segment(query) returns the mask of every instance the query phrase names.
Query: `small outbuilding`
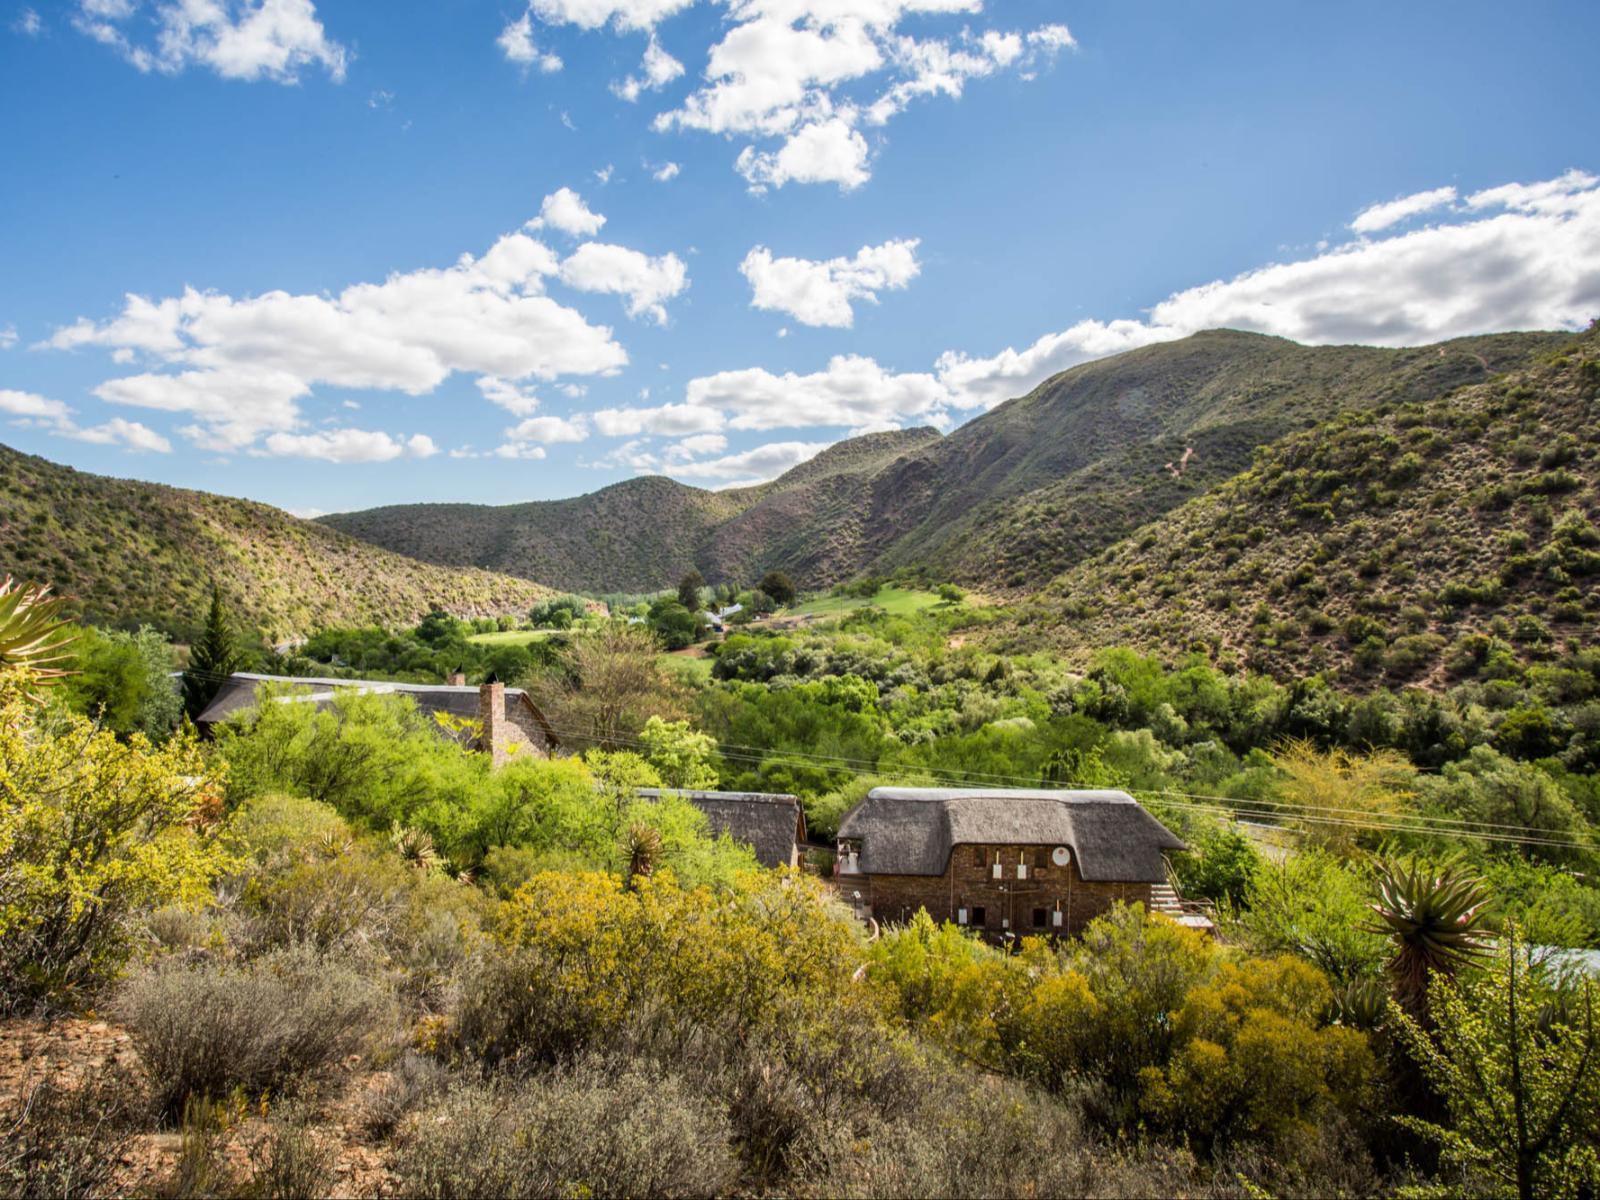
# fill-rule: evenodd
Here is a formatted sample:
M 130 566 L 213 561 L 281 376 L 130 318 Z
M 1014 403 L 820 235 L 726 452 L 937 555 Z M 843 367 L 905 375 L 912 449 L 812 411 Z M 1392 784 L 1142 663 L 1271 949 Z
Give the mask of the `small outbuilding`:
M 768 867 L 799 868 L 807 838 L 803 809 L 798 797 L 786 794 L 742 793 L 680 789 L 648 789 L 639 789 L 638 795 L 647 799 L 657 799 L 666 794 L 680 795 L 705 814 L 713 835 L 726 834 L 735 841 L 750 845 L 760 863 Z
M 935 918 L 980 930 L 990 937 L 1033 934 L 1074 934 L 1120 900 L 1179 915 L 1178 898 L 1169 880 L 1166 853 L 1186 849 L 1185 844 L 1127 793 L 1117 791 L 897 788 L 876 788 L 840 822 L 836 879 L 858 908 L 881 921 L 904 922 L 922 908 Z

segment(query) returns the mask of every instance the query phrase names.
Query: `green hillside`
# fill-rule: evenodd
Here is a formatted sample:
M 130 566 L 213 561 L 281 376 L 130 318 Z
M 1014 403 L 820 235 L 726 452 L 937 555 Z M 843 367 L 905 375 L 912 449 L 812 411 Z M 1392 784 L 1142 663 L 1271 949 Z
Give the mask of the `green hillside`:
M 466 616 L 521 612 L 551 590 L 538 584 L 478 570 L 440 567 L 411 560 L 262 504 L 164 486 L 86 474 L 0 445 L 0 573 L 53 582 L 81 618 L 106 623 L 148 622 L 180 634 L 202 615 L 211 579 L 219 581 L 242 619 L 277 640 L 335 624 L 412 624 L 434 604 Z
M 1217 330 L 1073 368 L 942 437 L 930 428 L 878 434 L 843 442 L 765 486 L 712 493 L 661 478 L 640 478 L 570 500 L 503 506 L 403 505 L 323 518 L 331 527 L 425 561 L 479 566 L 581 591 L 646 590 L 669 584 L 694 565 L 712 580 L 748 580 L 771 568 L 783 568 L 805 587 L 818 588 L 861 573 L 909 567 L 994 590 L 1029 591 L 1149 521 L 1218 485 L 1249 465 L 1255 448 L 1342 412 L 1430 399 L 1530 362 L 1570 335 L 1547 333 L 1494 335 L 1405 350 L 1353 346 L 1311 347 L 1257 334 Z
M 1499 376 L 1429 402 L 1392 399 L 1266 446 L 1247 470 L 1054 580 L 1018 627 L 1069 648 L 1127 642 L 1176 652 L 1199 646 L 1282 676 L 1335 668 L 1353 681 L 1391 686 L 1478 678 L 1489 681 L 1532 663 L 1559 671 L 1564 657 L 1595 644 L 1600 605 L 1600 332 L 1591 330 L 1525 371 Z
M 937 431 L 923 429 L 870 435 L 841 443 L 770 483 L 753 488 L 707 491 L 660 477 L 638 477 L 577 498 L 499 506 L 456 504 L 398 505 L 320 518 L 323 524 L 381 546 L 431 562 L 480 566 L 577 591 L 647 591 L 669 584 L 697 565 L 712 579 L 747 579 L 775 565 L 796 570 L 806 578 L 836 579 L 859 569 L 862 536 L 871 516 L 867 506 L 869 482 L 894 460 L 938 438 Z

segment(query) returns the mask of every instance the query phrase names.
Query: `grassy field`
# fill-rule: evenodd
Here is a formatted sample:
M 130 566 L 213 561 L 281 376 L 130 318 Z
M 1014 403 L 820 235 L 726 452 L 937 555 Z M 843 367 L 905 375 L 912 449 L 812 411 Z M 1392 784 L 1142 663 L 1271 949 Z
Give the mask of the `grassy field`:
M 785 611 L 785 616 L 827 616 L 839 614 L 869 605 L 882 608 L 894 615 L 910 615 L 938 605 L 941 601 L 935 593 L 889 586 L 882 589 L 871 599 L 840 596 L 822 596 Z
M 519 630 L 513 631 L 486 633 L 471 635 L 467 639 L 470 643 L 486 645 L 525 645 L 548 638 L 556 631 L 548 630 Z
M 710 679 L 714 660 L 709 657 L 667 653 L 660 656 L 658 660 L 663 670 L 673 673 L 686 683 L 704 682 Z

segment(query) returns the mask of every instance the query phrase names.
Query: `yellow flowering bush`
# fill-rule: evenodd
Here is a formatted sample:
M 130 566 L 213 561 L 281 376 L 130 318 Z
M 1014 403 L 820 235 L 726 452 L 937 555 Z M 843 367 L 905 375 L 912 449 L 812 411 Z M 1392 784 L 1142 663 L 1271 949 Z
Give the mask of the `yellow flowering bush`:
M 159 747 L 137 734 L 123 742 L 82 717 L 40 708 L 28 695 L 26 673 L 11 669 L 0 674 L 0 998 L 10 1008 L 42 1000 L 59 1003 L 85 997 L 115 974 L 133 950 L 126 923 L 130 914 L 143 908 L 204 903 L 227 860 L 208 824 L 221 783 L 209 775 L 193 737 L 178 736 Z

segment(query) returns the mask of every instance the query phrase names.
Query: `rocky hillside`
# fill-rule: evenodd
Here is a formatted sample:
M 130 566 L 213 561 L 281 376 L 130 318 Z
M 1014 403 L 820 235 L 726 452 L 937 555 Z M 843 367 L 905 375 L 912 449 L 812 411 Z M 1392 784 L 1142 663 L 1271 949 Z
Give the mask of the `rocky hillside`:
M 1200 647 L 1279 674 L 1334 669 L 1354 682 L 1392 686 L 1469 678 L 1492 680 L 1521 665 L 1541 663 L 1558 672 L 1564 656 L 1597 645 L 1600 588 L 1600 330 L 1590 330 L 1523 371 L 1499 375 L 1434 400 L 1391 399 L 1265 446 L 1252 467 L 1061 576 L 1033 604 L 1017 631 L 1070 647 L 1126 642 L 1175 652 Z
M 335 624 L 411 624 L 435 604 L 465 616 L 521 612 L 551 590 L 524 579 L 416 562 L 262 504 L 197 492 L 88 474 L 0 446 L 0 574 L 53 582 L 82 618 L 105 623 L 148 622 L 180 635 L 201 618 L 212 578 L 221 584 L 242 620 L 277 640 Z
M 1535 333 L 1470 338 L 1424 348 L 1309 347 L 1262 335 L 1217 330 L 1074 368 L 942 437 L 929 428 L 848 440 L 765 486 L 712 493 L 659 478 L 635 479 L 577 499 L 506 506 L 405 505 L 323 518 L 328 525 L 390 549 L 434 562 L 477 565 L 579 591 L 641 590 L 669 585 L 692 565 L 712 580 L 746 580 L 771 567 L 784 568 L 806 587 L 819 587 L 857 574 L 908 566 L 994 590 L 1027 591 L 1246 468 L 1256 447 L 1344 412 L 1429 399 L 1528 363 L 1569 335 Z

